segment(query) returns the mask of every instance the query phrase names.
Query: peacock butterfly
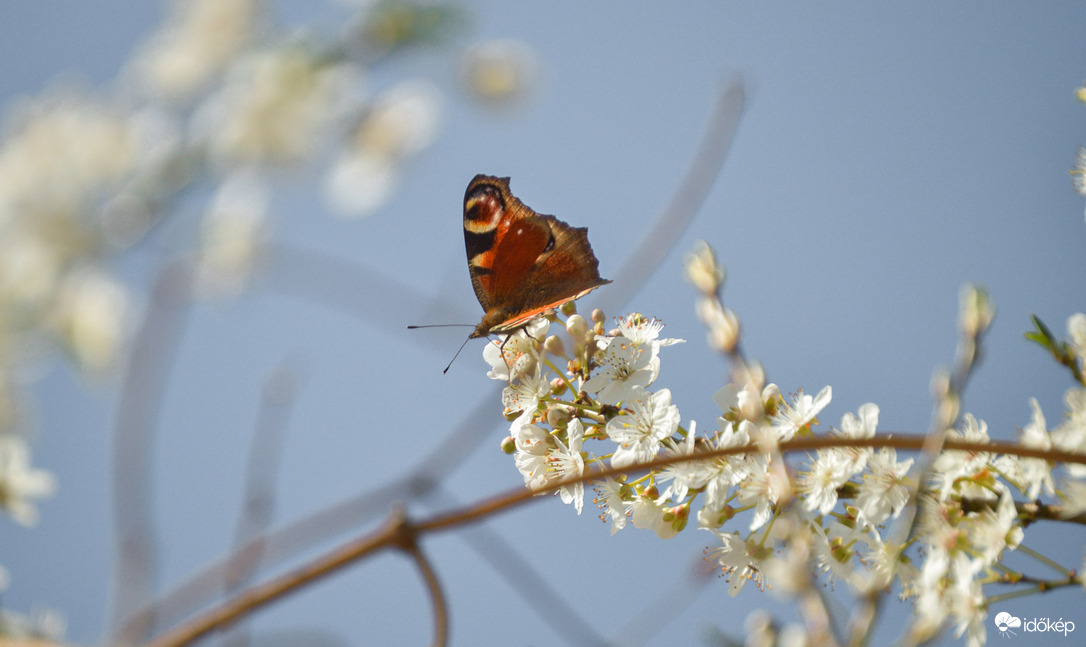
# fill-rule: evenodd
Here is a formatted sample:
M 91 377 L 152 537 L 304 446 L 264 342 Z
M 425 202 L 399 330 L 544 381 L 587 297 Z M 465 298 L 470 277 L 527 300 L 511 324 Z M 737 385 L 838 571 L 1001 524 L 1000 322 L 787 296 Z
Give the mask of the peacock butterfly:
M 464 202 L 464 232 L 469 271 L 474 291 L 486 314 L 467 339 L 499 333 L 506 334 L 516 331 L 547 311 L 578 298 L 611 281 L 600 277 L 597 260 L 587 239 L 587 228 L 573 227 L 553 216 L 538 214 L 511 193 L 508 179 L 479 174 L 467 186 Z

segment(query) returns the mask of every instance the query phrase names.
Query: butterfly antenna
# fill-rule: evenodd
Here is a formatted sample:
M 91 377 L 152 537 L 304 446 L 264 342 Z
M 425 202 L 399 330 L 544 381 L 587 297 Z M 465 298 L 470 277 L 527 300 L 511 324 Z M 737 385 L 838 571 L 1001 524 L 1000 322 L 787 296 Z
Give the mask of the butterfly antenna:
M 474 327 L 474 324 L 432 324 L 428 325 L 409 325 L 405 328 L 410 329 L 434 328 L 437 327 Z
M 462 350 L 466 345 L 468 341 L 470 341 L 471 337 L 467 337 L 452 359 L 443 371 L 443 375 L 447 373 L 451 366 Z

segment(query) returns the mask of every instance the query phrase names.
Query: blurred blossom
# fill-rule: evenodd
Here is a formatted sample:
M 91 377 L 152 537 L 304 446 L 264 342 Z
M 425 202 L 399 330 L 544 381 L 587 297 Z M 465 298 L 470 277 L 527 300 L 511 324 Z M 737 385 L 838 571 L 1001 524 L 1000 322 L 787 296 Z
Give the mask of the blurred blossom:
M 151 134 L 146 122 L 91 98 L 67 92 L 27 102 L 9 118 L 4 138 L 0 144 L 0 370 L 11 376 L 58 338 L 85 369 L 99 370 L 108 366 L 122 343 L 124 306 L 128 301 L 122 288 L 100 273 L 91 274 L 81 269 L 97 262 L 104 252 L 104 228 L 98 214 L 109 197 L 143 166 Z M 0 429 L 14 429 L 24 418 L 16 405 L 21 391 L 7 378 L 0 387 Z
M 1075 191 L 1081 195 L 1086 196 L 1086 148 L 1080 147 L 1076 157 L 1075 165 L 1070 172 L 1072 181 L 1072 185 Z
M 143 52 L 134 58 L 138 75 L 152 91 L 171 97 L 180 97 L 191 94 L 209 82 L 213 76 L 221 72 L 231 60 L 251 39 L 254 25 L 258 25 L 263 3 L 259 0 L 175 0 L 165 26 L 145 43 Z
M 313 152 L 317 145 L 322 128 L 329 120 L 341 96 L 348 91 L 355 80 L 355 70 L 349 66 L 328 64 L 300 46 L 287 46 L 281 49 L 263 51 L 244 57 L 230 69 L 222 89 L 201 106 L 194 118 L 194 127 L 198 138 L 206 137 L 210 154 L 217 160 L 228 164 L 296 161 Z
M 377 97 L 353 133 L 351 145 L 358 150 L 365 150 L 394 161 L 418 153 L 431 143 L 437 130 L 441 113 L 440 91 L 432 83 L 419 80 L 411 80 L 397 84 Z
M 10 326 L 11 319 L 32 320 L 34 316 L 50 299 L 59 280 L 63 261 L 60 251 L 38 235 L 26 231 L 19 225 L 1 228 L 8 236 L 0 246 L 0 306 L 5 314 L 4 318 Z
M 61 340 L 82 368 L 93 372 L 108 369 L 117 356 L 123 344 L 129 305 L 128 295 L 124 288 L 109 277 L 97 270 L 78 270 L 69 273 L 60 289 L 53 317 L 54 326 Z
M 995 309 L 985 288 L 973 285 L 966 285 L 960 290 L 959 307 L 959 326 L 962 332 L 968 336 L 975 337 L 983 333 L 990 325 L 995 313 Z
M 465 52 L 462 63 L 462 77 L 464 85 L 471 95 L 485 103 L 494 104 L 507 104 L 524 98 L 534 86 L 538 64 L 534 52 L 522 41 L 506 39 L 477 43 Z
M 725 269 L 718 264 L 714 250 L 704 241 L 698 241 L 695 245 L 694 250 L 686 255 L 684 267 L 687 279 L 697 289 L 704 294 L 710 296 L 715 296 L 724 282 Z
M 219 187 L 201 223 L 201 239 L 199 273 L 200 287 L 210 295 L 234 294 L 244 288 L 259 254 L 266 214 L 270 200 L 269 188 L 262 177 L 251 171 L 242 171 L 234 174 Z
M 19 523 L 29 527 L 36 524 L 38 516 L 37 511 L 30 500 L 52 495 L 56 488 L 55 477 L 48 471 L 31 467 L 30 451 L 25 439 L 15 434 L 0 434 L 0 507 Z
M 1076 156 L 1075 164 L 1070 173 L 1074 190 L 1081 195 L 1086 195 L 1086 148 L 1080 147 Z
M 329 172 L 325 182 L 326 193 L 331 206 L 343 216 L 367 216 L 385 203 L 395 188 L 402 165 L 432 142 L 438 129 L 441 113 L 441 95 L 432 83 L 414 80 L 402 82 L 381 94 L 366 111 L 349 137 L 346 146 Z
M 1075 313 L 1068 318 L 1067 325 L 1068 334 L 1073 348 L 1083 367 L 1086 368 L 1086 314 L 1082 313 Z
M 364 152 L 356 154 L 344 153 L 330 171 L 325 181 L 327 198 L 331 206 L 338 214 L 348 217 L 359 217 L 369 215 L 385 204 L 392 194 L 398 179 L 398 174 L 392 165 L 385 158 Z
M 0 151 L 0 231 L 19 226 L 15 221 L 22 220 L 22 226 L 42 232 L 54 243 L 77 246 L 84 242 L 75 220 L 94 198 L 101 197 L 103 190 L 114 185 L 131 170 L 136 158 L 138 139 L 137 129 L 124 114 L 84 98 L 66 96 L 58 99 L 46 99 L 23 107 L 10 124 Z
M 67 622 L 64 616 L 60 612 L 50 609 L 38 609 L 27 615 L 0 608 L 0 634 L 9 641 L 0 640 L 0 645 L 18 645 L 26 647 L 48 647 L 52 646 L 61 647 L 61 642 L 67 627 Z

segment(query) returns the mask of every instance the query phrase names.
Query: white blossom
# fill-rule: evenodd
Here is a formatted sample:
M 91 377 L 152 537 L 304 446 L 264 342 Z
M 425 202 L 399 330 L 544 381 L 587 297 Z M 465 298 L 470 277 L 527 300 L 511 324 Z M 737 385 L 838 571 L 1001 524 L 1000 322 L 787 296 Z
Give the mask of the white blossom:
M 635 463 L 651 460 L 659 450 L 664 439 L 670 437 L 677 429 L 680 419 L 678 408 L 671 404 L 671 391 L 665 388 L 653 394 L 638 388 L 633 399 L 627 403 L 626 413 L 610 420 L 606 427 L 606 433 L 618 446 L 611 460 L 612 467 L 622 467 Z
M 896 451 L 892 448 L 882 448 L 877 452 L 872 454 L 868 461 L 870 472 L 864 473 L 856 501 L 857 505 L 873 523 L 881 523 L 891 516 L 896 518 L 901 512 L 908 499 L 905 477 L 913 462 L 912 458 L 899 462 L 896 458 Z
M 23 438 L 14 434 L 0 434 L 0 508 L 6 511 L 15 521 L 26 526 L 31 526 L 37 523 L 38 513 L 31 500 L 53 495 L 56 488 L 55 477 L 48 471 L 31 467 L 30 449 Z
M 554 479 L 562 480 L 578 477 L 584 473 L 585 465 L 581 450 L 584 436 L 584 430 L 581 421 L 577 419 L 572 419 L 567 427 L 568 439 L 568 445 L 557 438 L 553 439 L 557 445 L 556 449 L 550 453 L 549 459 L 552 473 Z M 579 516 L 582 512 L 584 492 L 584 482 L 579 482 L 572 485 L 565 485 L 560 488 L 559 495 L 564 503 L 573 505 Z
M 784 403 L 772 421 L 773 428 L 777 439 L 782 442 L 789 440 L 799 431 L 809 425 L 823 408 L 828 405 L 832 397 L 832 390 L 830 386 L 826 386 L 815 397 L 800 391 L 795 397 L 792 403 Z

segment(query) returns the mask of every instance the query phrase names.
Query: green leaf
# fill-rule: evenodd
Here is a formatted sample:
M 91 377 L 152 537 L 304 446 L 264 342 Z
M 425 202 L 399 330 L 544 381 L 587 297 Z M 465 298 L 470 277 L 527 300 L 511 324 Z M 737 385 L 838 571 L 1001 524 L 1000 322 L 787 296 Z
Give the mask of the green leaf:
M 1031 314 L 1030 317 L 1037 330 L 1024 333 L 1026 338 L 1037 343 L 1051 352 L 1055 357 L 1059 358 L 1058 342 L 1048 327 L 1035 315 Z

